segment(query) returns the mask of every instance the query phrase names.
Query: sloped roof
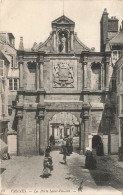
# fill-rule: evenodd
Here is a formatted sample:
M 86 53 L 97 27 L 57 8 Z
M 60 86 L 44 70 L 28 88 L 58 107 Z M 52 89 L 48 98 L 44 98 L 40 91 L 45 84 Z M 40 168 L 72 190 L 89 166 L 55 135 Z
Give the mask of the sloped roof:
M 65 24 L 71 24 L 75 25 L 75 22 L 70 19 L 64 15 L 62 15 L 62 16 L 58 18 L 53 21 L 52 20 L 52 24 L 56 23 Z
M 4 53 L 6 52 L 0 50 L 0 58 L 4 57 L 7 62 L 10 63 L 8 56 Z
M 116 37 L 114 37 L 109 41 L 111 45 L 112 44 L 116 44 L 123 45 L 123 32 L 119 32 L 114 36 Z
M 75 38 L 78 43 L 85 49 L 89 51 L 90 51 L 90 48 L 89 48 L 84 44 L 81 42 L 77 36 L 76 34 L 75 37 Z

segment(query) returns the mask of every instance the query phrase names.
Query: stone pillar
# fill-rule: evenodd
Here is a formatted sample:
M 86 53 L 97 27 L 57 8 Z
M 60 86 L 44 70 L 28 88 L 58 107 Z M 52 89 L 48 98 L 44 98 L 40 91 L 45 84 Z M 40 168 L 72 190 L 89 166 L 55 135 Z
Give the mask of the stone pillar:
M 36 123 L 36 147 L 37 153 L 39 156 L 39 130 L 40 132 L 39 120 L 37 116 Z
M 17 155 L 22 155 L 23 151 L 23 147 L 22 149 L 23 143 L 22 144 L 23 139 L 23 135 L 22 122 L 23 116 L 22 111 L 18 111 L 17 116 L 18 120 L 17 129 Z
M 21 62 L 23 61 L 19 62 L 19 88 L 22 89 L 23 87 L 23 62 Z
M 119 135 L 118 133 L 119 137 L 119 147 L 121 147 L 121 120 L 122 119 L 118 118 L 118 131 Z
M 8 152 L 10 155 L 11 156 L 17 156 L 17 132 L 13 130 L 11 130 L 7 132 L 7 140 L 8 148 Z
M 39 121 L 39 153 L 40 155 L 44 155 L 45 149 L 47 143 L 45 143 L 45 136 L 44 121 L 44 113 L 45 109 L 43 106 L 38 109 L 40 109 L 39 112 L 39 117 L 38 115 Z
M 88 139 L 89 131 L 89 115 L 90 105 L 87 103 L 85 103 L 82 108 L 83 123 L 84 127 L 83 131 L 85 132 L 83 132 L 84 136 L 83 149 L 83 153 L 85 153 L 86 146 L 87 147 L 89 147 L 89 137 Z
M 92 149 L 92 140 L 93 136 L 91 135 L 88 136 L 89 140 L 89 148 Z
M 106 62 L 106 88 L 109 88 L 109 62 Z
M 83 120 L 79 123 L 81 124 L 80 127 L 80 131 L 79 142 L 80 154 L 84 154 L 84 141 L 85 139 L 84 134 L 83 121 Z
M 39 64 L 37 62 L 36 71 L 36 87 L 38 91 L 39 89 Z
M 39 78 L 40 81 L 39 89 L 40 87 L 40 89 L 44 88 L 43 77 L 43 61 L 39 62 L 39 67 L 40 77 L 39 75 L 40 79 Z
M 53 51 L 56 51 L 56 32 L 54 30 L 53 35 Z
M 83 81 L 84 83 L 83 82 L 84 89 L 87 89 L 88 85 L 87 87 L 87 61 L 84 61 L 83 64 L 83 74 L 84 78 Z
M 73 32 L 71 32 L 71 51 L 73 51 Z
M 110 66 L 109 68 L 110 64 L 110 57 L 111 53 L 109 52 L 106 53 L 106 57 L 105 66 L 106 64 L 105 68 L 106 74 L 105 73 L 106 77 L 106 89 L 108 90 L 109 89 L 110 77 Z

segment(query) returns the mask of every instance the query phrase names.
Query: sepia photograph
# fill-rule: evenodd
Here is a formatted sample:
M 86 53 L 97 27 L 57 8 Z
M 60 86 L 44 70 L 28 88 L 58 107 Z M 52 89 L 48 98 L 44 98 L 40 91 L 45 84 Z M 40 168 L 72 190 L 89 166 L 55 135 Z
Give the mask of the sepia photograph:
M 0 195 L 109 195 L 123 195 L 123 0 L 0 0 Z

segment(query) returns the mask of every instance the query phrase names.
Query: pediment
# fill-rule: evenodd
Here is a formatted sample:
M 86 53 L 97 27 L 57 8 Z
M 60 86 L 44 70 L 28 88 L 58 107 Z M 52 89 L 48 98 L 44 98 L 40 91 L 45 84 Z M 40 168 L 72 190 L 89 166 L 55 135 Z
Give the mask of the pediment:
M 53 21 L 52 24 L 71 24 L 75 25 L 75 23 L 71 20 L 65 16 L 64 15 L 60 17 Z

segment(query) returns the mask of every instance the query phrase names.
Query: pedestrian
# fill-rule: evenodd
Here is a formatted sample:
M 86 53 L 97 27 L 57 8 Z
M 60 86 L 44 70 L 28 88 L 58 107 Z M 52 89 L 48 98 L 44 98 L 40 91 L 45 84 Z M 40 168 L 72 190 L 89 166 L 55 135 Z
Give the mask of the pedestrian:
M 62 143 L 63 153 L 63 159 L 65 164 L 66 164 L 66 160 L 67 152 L 66 139 L 67 138 L 64 138 Z
M 88 169 L 95 169 L 96 168 L 96 164 L 97 164 L 96 160 L 93 156 L 91 149 L 88 147 L 86 149 L 85 157 L 86 155 L 85 164 L 85 168 Z
M 55 139 L 53 134 L 51 134 L 50 139 L 49 137 L 50 143 L 51 149 L 54 144 L 55 146 Z
M 53 171 L 53 164 L 52 157 L 50 155 L 50 149 L 49 145 L 46 149 L 45 153 L 45 157 L 43 163 L 43 177 L 47 177 L 46 178 L 50 176 L 51 174 L 52 169 Z
M 73 150 L 73 140 L 74 139 L 70 138 L 70 154 L 72 154 Z

